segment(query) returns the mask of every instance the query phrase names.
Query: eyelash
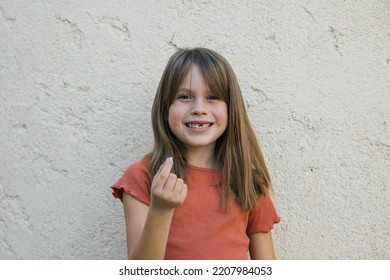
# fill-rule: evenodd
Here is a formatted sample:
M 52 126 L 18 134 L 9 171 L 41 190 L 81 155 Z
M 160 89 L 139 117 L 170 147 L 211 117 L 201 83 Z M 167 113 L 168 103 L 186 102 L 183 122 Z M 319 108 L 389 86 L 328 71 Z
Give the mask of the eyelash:
M 183 100 L 187 100 L 191 98 L 191 95 L 189 94 L 184 93 L 182 94 L 178 94 L 180 95 L 176 98 Z
M 179 97 L 178 95 L 177 99 L 184 100 L 188 100 L 192 98 L 193 97 L 189 94 L 183 93 L 184 94 L 179 94 Z M 208 97 L 207 95 L 207 100 L 211 100 L 212 101 L 216 100 L 220 100 L 220 98 L 218 96 L 214 95 L 209 95 Z
M 220 97 L 219 97 L 215 95 L 211 95 L 207 97 L 209 100 L 220 100 Z

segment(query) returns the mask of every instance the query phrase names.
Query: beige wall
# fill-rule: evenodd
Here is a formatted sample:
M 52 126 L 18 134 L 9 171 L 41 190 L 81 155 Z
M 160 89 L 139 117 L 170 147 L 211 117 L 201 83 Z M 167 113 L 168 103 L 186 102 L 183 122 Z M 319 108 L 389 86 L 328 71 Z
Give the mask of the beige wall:
M 0 0 L 0 259 L 126 259 L 124 222 L 121 202 L 112 198 L 109 187 L 122 173 L 127 166 L 151 148 L 150 110 L 154 93 L 166 62 L 177 47 L 203 46 L 217 50 L 229 60 L 236 72 L 273 178 L 276 192 L 274 200 L 283 221 L 273 229 L 277 256 L 282 259 L 390 259 L 390 253 L 390 80 L 390 5 L 388 0 L 324 1 L 188 1 L 184 0 L 152 1 L 24 1 Z

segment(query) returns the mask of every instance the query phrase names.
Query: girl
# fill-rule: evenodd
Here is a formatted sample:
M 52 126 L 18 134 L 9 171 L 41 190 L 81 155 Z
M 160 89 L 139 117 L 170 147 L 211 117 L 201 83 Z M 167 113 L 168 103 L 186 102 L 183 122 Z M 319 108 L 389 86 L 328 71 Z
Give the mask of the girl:
M 202 48 L 177 51 L 168 62 L 157 90 L 152 109 L 152 122 L 154 137 L 154 149 L 139 161 L 129 166 L 123 175 L 112 187 L 114 196 L 121 199 L 123 203 L 126 224 L 128 255 L 130 259 L 248 259 L 248 252 L 251 259 L 275 259 L 271 232 L 272 226 L 280 221 L 269 195 L 271 181 L 255 135 L 248 118 L 237 79 L 229 63 L 219 54 L 211 50 Z

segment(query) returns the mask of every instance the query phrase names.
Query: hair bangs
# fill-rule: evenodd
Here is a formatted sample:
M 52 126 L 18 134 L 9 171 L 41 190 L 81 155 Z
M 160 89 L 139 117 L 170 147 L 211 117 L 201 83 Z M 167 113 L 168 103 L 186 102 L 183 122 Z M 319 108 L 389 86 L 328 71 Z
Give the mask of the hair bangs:
M 193 64 L 195 64 L 199 67 L 208 89 L 211 93 L 227 103 L 230 100 L 229 95 L 229 81 L 227 73 L 226 66 L 222 63 L 220 58 L 215 57 L 216 54 L 210 52 L 202 51 L 194 51 L 193 57 Z
M 167 93 L 165 95 L 167 99 L 167 104 L 166 108 L 170 106 L 173 102 L 177 91 L 181 83 L 187 74 L 190 70 L 192 65 L 192 61 L 189 59 L 188 54 L 184 53 L 179 53 L 178 52 L 177 57 L 172 57 L 172 58 L 169 64 L 171 64 L 171 70 L 169 74 L 167 75 L 167 79 L 171 81 L 169 88 L 168 88 L 163 92 Z

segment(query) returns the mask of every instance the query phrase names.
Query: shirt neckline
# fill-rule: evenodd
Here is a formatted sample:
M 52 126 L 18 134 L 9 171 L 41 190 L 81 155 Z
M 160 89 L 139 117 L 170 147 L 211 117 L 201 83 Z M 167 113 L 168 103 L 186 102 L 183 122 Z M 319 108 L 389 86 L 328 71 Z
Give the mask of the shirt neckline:
M 187 165 L 189 169 L 201 171 L 205 172 L 220 173 L 223 171 L 221 169 L 217 169 L 207 168 L 197 166 L 189 164 Z

